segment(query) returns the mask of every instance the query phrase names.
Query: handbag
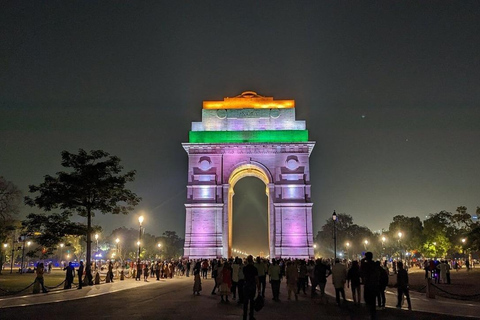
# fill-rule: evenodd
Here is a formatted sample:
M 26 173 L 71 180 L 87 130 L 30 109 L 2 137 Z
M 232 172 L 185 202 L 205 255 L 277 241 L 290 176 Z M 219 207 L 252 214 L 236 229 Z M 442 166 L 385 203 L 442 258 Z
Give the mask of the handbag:
M 258 295 L 254 302 L 254 310 L 257 312 L 261 310 L 264 306 L 264 300 L 262 296 L 260 295 Z

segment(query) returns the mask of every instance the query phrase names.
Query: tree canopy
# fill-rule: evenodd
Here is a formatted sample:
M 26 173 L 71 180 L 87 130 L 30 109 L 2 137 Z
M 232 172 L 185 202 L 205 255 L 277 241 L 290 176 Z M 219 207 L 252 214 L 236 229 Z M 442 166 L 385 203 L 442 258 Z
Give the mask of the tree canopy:
M 101 150 L 94 150 L 89 153 L 80 148 L 77 155 L 66 151 L 61 152 L 61 165 L 70 170 L 57 172 L 55 176 L 46 175 L 42 184 L 29 186 L 29 190 L 32 196 L 25 197 L 25 203 L 31 206 L 35 206 L 48 212 L 57 209 L 62 210 L 61 215 L 77 214 L 87 218 L 87 228 L 85 229 L 87 241 L 87 247 L 86 260 L 89 265 L 91 256 L 91 240 L 92 230 L 91 219 L 96 212 L 118 214 L 128 214 L 142 199 L 124 186 L 129 182 L 134 181 L 136 171 L 130 171 L 121 175 L 123 168 L 120 164 L 119 158 Z

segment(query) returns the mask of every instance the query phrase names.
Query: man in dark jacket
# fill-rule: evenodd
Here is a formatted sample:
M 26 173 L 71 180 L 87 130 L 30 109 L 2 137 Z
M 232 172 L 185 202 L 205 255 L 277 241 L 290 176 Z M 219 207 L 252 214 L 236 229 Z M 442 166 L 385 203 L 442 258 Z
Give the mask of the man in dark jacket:
M 397 308 L 401 308 L 402 304 L 402 299 L 405 294 L 405 298 L 406 297 L 409 311 L 410 310 L 412 310 L 410 297 L 409 294 L 409 286 L 408 288 L 409 282 L 408 275 L 407 271 L 403 268 L 403 263 L 398 261 L 397 265 L 398 269 L 397 276 L 397 291 L 398 293 Z
M 75 274 L 75 270 L 71 262 L 69 262 L 69 264 L 62 270 L 66 270 L 65 289 L 71 289 Z
M 381 261 L 377 261 L 376 264 L 380 271 L 379 287 L 379 291 L 377 297 L 377 301 L 379 309 L 380 308 L 385 309 L 386 298 L 385 293 L 386 287 L 388 284 L 389 277 L 387 269 L 381 267 L 380 262 Z
M 243 268 L 244 280 L 244 288 L 243 286 L 244 294 L 243 319 L 243 320 L 247 320 L 247 314 L 249 309 L 249 319 L 254 320 L 254 311 L 255 289 L 259 290 L 258 291 L 258 295 L 262 294 L 261 293 L 260 288 L 260 283 L 258 275 L 258 270 L 254 265 L 253 258 L 250 254 L 247 258 L 247 265 Z M 249 308 L 250 303 L 250 310 Z
M 84 266 L 83 261 L 80 261 L 80 265 L 78 271 L 78 280 L 79 284 L 78 285 L 78 289 L 82 289 L 83 285 L 82 276 L 83 278 Z
M 364 287 L 364 299 L 368 309 L 370 313 L 371 319 L 376 319 L 376 306 L 375 302 L 377 295 L 380 283 L 380 267 L 378 267 L 373 260 L 373 256 L 372 252 L 367 252 L 364 259 L 361 260 L 361 273 L 363 281 Z

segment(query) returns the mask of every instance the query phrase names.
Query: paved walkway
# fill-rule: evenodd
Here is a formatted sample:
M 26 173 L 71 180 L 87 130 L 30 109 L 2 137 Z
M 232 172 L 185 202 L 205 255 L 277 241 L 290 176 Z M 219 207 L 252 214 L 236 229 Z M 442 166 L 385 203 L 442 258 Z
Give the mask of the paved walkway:
M 98 285 L 88 286 L 84 286 L 81 290 L 73 289 L 64 290 L 64 289 L 53 290 L 45 294 L 44 293 L 34 294 L 29 294 L 18 296 L 12 296 L 0 298 L 0 309 L 3 308 L 27 306 L 50 303 L 55 303 L 64 301 L 68 301 L 94 297 L 148 285 L 156 282 L 155 278 L 148 282 L 140 281 L 136 281 L 132 279 L 127 279 L 123 281 L 115 281 L 112 283 L 103 283 Z M 161 280 L 162 283 L 169 280 Z
M 480 318 L 480 302 L 464 301 L 444 298 L 437 296 L 433 299 L 428 299 L 425 293 L 419 293 L 414 291 L 410 291 L 411 302 L 413 310 L 418 311 L 438 314 L 455 316 L 472 317 Z M 387 288 L 386 293 L 386 308 L 396 308 L 397 300 L 397 291 L 393 288 Z M 331 283 L 327 283 L 326 292 L 329 295 L 333 297 L 331 301 L 335 301 L 335 289 Z M 350 288 L 345 287 L 346 297 L 348 301 L 353 301 Z M 403 309 L 407 310 L 407 302 L 404 301 Z M 363 286 L 362 288 L 362 298 L 363 296 Z
M 4 297 L 0 299 L 0 309 L 16 307 L 31 306 L 90 298 L 136 288 L 151 286 L 158 287 L 159 282 L 152 278 L 149 282 L 127 279 L 124 281 L 116 281 L 112 283 L 105 283 L 98 285 L 84 287 L 82 290 L 73 289 L 52 291 L 46 294 L 29 294 L 21 296 Z M 468 302 L 441 298 L 433 299 L 427 299 L 424 294 L 413 292 L 411 294 L 413 310 L 417 311 L 437 314 L 449 316 L 480 317 L 480 303 L 476 302 Z M 161 283 L 167 283 L 167 287 L 179 289 L 181 285 L 185 301 L 191 298 L 189 293 L 193 278 L 180 277 L 175 279 L 161 280 L 159 286 L 166 288 Z M 390 310 L 395 309 L 396 299 L 396 293 L 391 289 L 387 289 L 387 307 Z M 333 306 L 334 298 L 334 288 L 329 282 L 326 289 L 330 296 L 329 300 Z M 204 280 L 205 289 L 203 293 L 208 295 L 208 289 L 213 283 L 212 279 Z M 351 290 L 346 287 L 347 299 L 351 300 Z M 379 317 L 383 312 L 388 318 L 388 310 L 384 311 L 379 311 Z M 286 293 L 283 282 L 282 289 L 282 294 L 284 298 Z M 302 300 L 309 300 L 302 292 L 301 296 Z M 270 293 L 270 287 L 267 282 L 267 293 Z

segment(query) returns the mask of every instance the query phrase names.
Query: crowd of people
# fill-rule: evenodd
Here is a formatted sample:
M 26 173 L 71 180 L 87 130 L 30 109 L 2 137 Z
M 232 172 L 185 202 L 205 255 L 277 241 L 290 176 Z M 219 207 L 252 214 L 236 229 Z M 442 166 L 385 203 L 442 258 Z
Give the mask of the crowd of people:
M 244 320 L 249 315 L 254 320 L 254 311 L 255 299 L 259 297 L 264 298 L 268 280 L 274 301 L 280 302 L 281 281 L 286 281 L 287 300 L 298 299 L 298 294 L 308 295 L 322 303 L 328 303 L 325 291 L 327 280 L 330 276 L 335 292 L 335 301 L 338 306 L 346 303 L 345 286 L 351 290 L 354 305 L 361 305 L 363 290 L 363 299 L 373 319 L 376 317 L 376 310 L 385 308 L 386 297 L 385 292 L 390 275 L 396 276 L 397 300 L 397 307 L 401 309 L 404 299 L 407 303 L 408 309 L 412 309 L 409 292 L 408 267 L 418 266 L 424 269 L 426 278 L 430 278 L 437 283 L 450 284 L 450 270 L 460 268 L 461 264 L 457 260 L 450 261 L 426 260 L 421 263 L 404 263 L 399 260 L 374 261 L 372 252 L 367 252 L 362 260 L 318 259 L 314 260 L 288 259 L 265 259 L 258 256 L 255 260 L 251 255 L 244 259 L 238 257 L 227 259 L 208 259 L 190 260 L 186 259 L 158 261 L 132 261 L 123 263 L 108 261 L 106 265 L 102 266 L 93 261 L 89 269 L 97 276 L 100 270 L 106 269 L 107 282 L 113 282 L 115 269 L 123 281 L 124 276 L 133 278 L 137 281 L 147 281 L 151 278 L 162 279 L 169 279 L 180 276 L 188 277 L 192 274 L 194 279 L 193 294 L 198 296 L 202 290 L 202 279 L 210 278 L 214 280 L 212 295 L 220 295 L 220 303 L 229 303 L 231 299 L 244 306 Z M 77 272 L 71 263 L 63 267 L 66 272 L 65 289 L 71 288 L 76 274 L 78 278 L 78 290 L 85 284 L 93 284 L 92 275 L 81 261 Z M 41 262 L 36 269 L 38 282 L 44 292 L 48 292 L 43 283 L 44 266 Z M 466 260 L 467 270 L 472 267 Z
M 280 301 L 281 282 L 285 279 L 287 295 L 287 300 L 298 299 L 298 294 L 308 295 L 322 303 L 328 303 L 325 289 L 329 276 L 335 289 L 335 299 L 338 306 L 346 303 L 345 286 L 351 288 L 354 305 L 361 305 L 361 289 L 363 285 L 363 296 L 365 304 L 368 308 L 372 318 L 376 318 L 376 309 L 384 309 L 386 300 L 385 291 L 389 281 L 389 262 L 374 261 L 372 252 L 367 252 L 361 261 L 349 261 L 337 259 L 320 259 L 312 260 L 290 259 L 273 259 L 269 260 L 258 257 L 254 259 L 250 256 L 245 259 L 240 258 L 203 260 L 196 260 L 192 261 L 194 279 L 193 294 L 198 296 L 202 290 L 202 279 L 206 279 L 209 275 L 215 281 L 211 295 L 220 294 L 220 303 L 228 303 L 230 298 L 244 305 L 244 320 L 248 316 L 253 319 L 254 310 L 255 288 L 259 289 L 256 295 L 264 298 L 267 287 L 267 278 L 270 285 L 274 301 Z M 412 307 L 409 292 L 408 272 L 401 261 L 395 261 L 396 285 L 398 293 L 397 306 L 400 309 L 405 299 L 410 311 Z

